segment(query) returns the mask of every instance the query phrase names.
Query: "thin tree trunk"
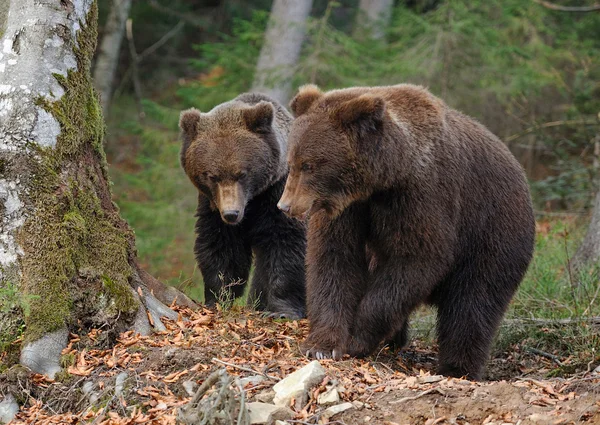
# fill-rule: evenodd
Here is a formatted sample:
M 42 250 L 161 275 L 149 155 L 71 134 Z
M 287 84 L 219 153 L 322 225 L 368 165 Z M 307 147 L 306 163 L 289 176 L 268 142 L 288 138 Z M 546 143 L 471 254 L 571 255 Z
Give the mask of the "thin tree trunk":
M 103 37 L 99 48 L 93 73 L 94 84 L 99 93 L 102 109 L 105 115 L 108 113 L 119 56 L 121 46 L 125 28 L 125 24 L 129 14 L 132 0 L 113 0 L 112 5 L 107 20 Z
M 254 82 L 252 90 L 264 93 L 284 104 L 288 102 L 291 92 L 293 71 L 299 57 L 302 44 L 306 31 L 306 22 L 312 6 L 312 0 L 274 0 L 263 46 L 258 60 Z
M 178 317 L 164 303 L 176 297 L 183 302 L 189 301 L 179 294 L 175 294 L 140 269 L 136 259 L 134 235 L 112 202 L 103 147 L 104 123 L 90 74 L 90 64 L 96 43 L 97 9 L 94 0 L 49 1 L 27 0 L 11 0 L 5 31 L 0 42 L 0 213 L 0 352 L 7 347 L 17 347 L 16 355 L 9 362 L 19 361 L 36 372 L 52 376 L 60 370 L 60 352 L 67 345 L 68 332 L 77 328 L 102 327 L 109 341 L 124 330 L 133 328 L 142 333 L 150 332 L 149 312 L 157 329 L 163 327 L 160 316 Z M 21 345 L 9 344 L 21 336 Z
M 596 195 L 591 220 L 586 234 L 582 243 L 573 258 L 573 265 L 575 270 L 579 270 L 587 267 L 594 266 L 600 268 L 600 189 Z M 594 167 L 596 178 L 596 187 L 600 186 L 600 133 L 593 139 L 594 145 Z
M 369 37 L 373 39 L 383 39 L 385 35 L 385 31 L 389 24 L 391 19 L 393 7 L 393 0 L 360 0 L 358 13 L 357 15 L 354 36 L 361 37 L 366 34 Z

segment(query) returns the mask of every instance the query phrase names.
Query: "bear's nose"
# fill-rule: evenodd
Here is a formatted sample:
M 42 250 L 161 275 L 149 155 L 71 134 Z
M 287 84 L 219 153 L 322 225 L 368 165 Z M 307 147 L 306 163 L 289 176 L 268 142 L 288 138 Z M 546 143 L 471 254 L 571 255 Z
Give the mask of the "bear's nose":
M 223 212 L 223 217 L 227 222 L 231 223 L 235 223 L 237 220 L 239 216 L 239 211 L 237 210 L 227 210 Z
M 277 205 L 278 208 L 282 211 L 286 213 L 289 213 L 290 209 L 290 205 L 286 204 L 281 201 L 279 201 Z

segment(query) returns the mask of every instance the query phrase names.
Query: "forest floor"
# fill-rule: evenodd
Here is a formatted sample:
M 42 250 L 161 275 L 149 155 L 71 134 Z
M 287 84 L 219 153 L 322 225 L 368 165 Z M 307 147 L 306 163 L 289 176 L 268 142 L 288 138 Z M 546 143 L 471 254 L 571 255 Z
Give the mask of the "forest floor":
M 309 330 L 306 321 L 278 321 L 264 318 L 258 314 L 233 308 L 225 311 L 179 309 L 180 319 L 176 322 L 164 320 L 168 330 L 148 337 L 124 333 L 112 349 L 92 348 L 96 341 L 102 341 L 102 330 L 95 330 L 85 335 L 71 335 L 71 341 L 63 353 L 64 371 L 53 380 L 14 367 L 0 377 L 0 391 L 13 393 L 22 407 L 12 424 L 64 424 L 91 423 L 95 425 L 156 424 L 176 424 L 180 407 L 186 405 L 197 387 L 215 370 L 224 367 L 231 376 L 254 377 L 244 384 L 245 402 L 268 398 L 272 385 L 309 362 L 297 348 Z M 559 378 L 547 378 L 550 371 L 569 362 L 544 352 L 534 353 L 515 344 L 504 353 L 494 355 L 488 365 L 486 380 L 478 383 L 435 375 L 436 348 L 416 338 L 401 354 L 383 347 L 379 353 L 364 360 L 320 361 L 328 376 L 309 393 L 308 401 L 303 405 L 290 405 L 296 416 L 288 424 L 432 424 L 600 424 L 600 370 L 597 359 L 592 359 L 584 370 Z M 318 395 L 332 385 L 336 386 L 341 399 L 338 403 L 353 402 L 353 408 L 327 419 L 322 414 L 327 406 L 317 404 Z

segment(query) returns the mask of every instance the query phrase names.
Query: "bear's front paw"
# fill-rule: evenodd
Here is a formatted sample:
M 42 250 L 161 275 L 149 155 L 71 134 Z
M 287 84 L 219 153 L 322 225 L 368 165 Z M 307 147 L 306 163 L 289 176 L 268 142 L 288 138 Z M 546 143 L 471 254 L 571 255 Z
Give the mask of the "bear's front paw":
M 314 358 L 318 360 L 330 359 L 337 360 L 341 360 L 343 356 L 342 351 L 338 349 L 328 350 L 310 349 L 305 352 L 306 357 L 310 358 Z
M 362 358 L 368 355 L 373 351 L 373 347 L 367 342 L 353 336 L 350 340 L 346 349 L 346 353 L 350 355 L 351 357 Z

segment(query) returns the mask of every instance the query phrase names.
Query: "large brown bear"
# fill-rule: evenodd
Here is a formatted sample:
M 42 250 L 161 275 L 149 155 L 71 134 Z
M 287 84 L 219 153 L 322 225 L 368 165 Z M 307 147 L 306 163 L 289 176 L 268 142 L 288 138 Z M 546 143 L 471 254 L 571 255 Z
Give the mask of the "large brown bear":
M 290 105 L 296 117 L 290 132 L 288 157 L 291 169 L 279 207 L 294 218 L 309 215 L 307 259 L 307 313 L 310 323 L 310 331 L 304 347 L 317 358 L 330 355 L 337 359 L 344 353 L 360 357 L 371 353 L 381 341 L 390 340 L 402 345 L 406 342 L 409 314 L 423 302 L 437 306 L 440 373 L 481 379 L 491 343 L 502 317 L 530 262 L 534 243 L 534 218 L 527 182 L 521 167 L 503 143 L 478 122 L 446 106 L 444 102 L 418 86 L 403 84 L 389 87 L 351 88 L 323 93 L 315 86 L 303 86 Z
M 305 317 L 305 273 L 304 260 L 306 245 L 304 224 L 288 217 L 275 206 L 283 191 L 288 171 L 286 159 L 287 151 L 287 137 L 292 118 L 285 108 L 267 96 L 255 93 L 246 93 L 205 113 L 192 109 L 181 112 L 180 125 L 182 136 L 181 163 L 186 173 L 199 192 L 197 213 L 195 255 L 204 280 L 205 290 L 205 303 L 213 305 L 225 288 L 236 297 L 242 295 L 249 275 L 254 253 L 255 269 L 249 296 L 249 304 L 278 316 L 295 319 Z

